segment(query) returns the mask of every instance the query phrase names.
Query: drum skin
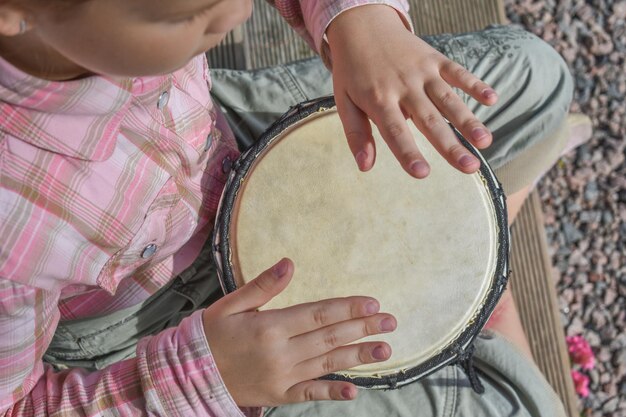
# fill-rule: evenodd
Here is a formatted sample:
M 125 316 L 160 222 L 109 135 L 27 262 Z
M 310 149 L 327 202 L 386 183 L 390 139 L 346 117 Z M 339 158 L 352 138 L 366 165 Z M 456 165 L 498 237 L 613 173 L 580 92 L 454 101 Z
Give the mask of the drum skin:
M 230 278 L 231 290 L 253 279 L 284 256 L 290 258 L 295 264 L 295 275 L 287 289 L 262 308 L 271 309 L 330 298 L 357 295 L 371 296 L 380 301 L 381 310 L 395 315 L 398 325 L 395 332 L 372 336 L 363 340 L 385 340 L 394 352 L 388 361 L 360 366 L 331 377 L 337 379 L 346 379 L 367 387 L 393 387 L 412 381 L 454 360 L 467 348 L 488 317 L 506 282 L 508 242 L 504 201 L 493 175 L 484 162 L 480 173 L 466 175 L 450 166 L 418 130 L 411 126 L 416 142 L 431 166 L 431 174 L 425 179 L 417 180 L 407 174 L 391 153 L 373 123 L 372 128 L 377 150 L 376 166 L 367 173 L 360 173 L 349 150 L 336 109 L 321 107 L 280 127 L 279 132 L 261 139 L 268 142 L 244 156 L 249 163 L 237 165 L 240 177 L 228 201 L 228 224 L 218 219 L 218 230 L 227 234 L 216 233 L 216 248 L 227 242 L 226 258 L 217 250 L 218 264 L 222 279 Z

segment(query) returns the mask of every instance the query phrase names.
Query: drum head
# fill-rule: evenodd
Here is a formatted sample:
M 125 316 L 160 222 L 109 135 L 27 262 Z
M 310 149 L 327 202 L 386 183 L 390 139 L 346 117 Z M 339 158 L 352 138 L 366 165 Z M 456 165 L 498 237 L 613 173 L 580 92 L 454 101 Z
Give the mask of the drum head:
M 482 174 L 465 175 L 450 166 L 417 129 L 411 127 L 417 143 L 432 168 L 428 178 L 420 180 L 412 178 L 400 167 L 373 123 L 372 128 L 377 150 L 376 164 L 370 172 L 360 173 L 349 149 L 336 110 L 315 113 L 283 130 L 252 162 L 233 202 L 229 225 L 229 235 L 233 278 L 238 288 L 284 257 L 292 259 L 295 265 L 294 277 L 287 289 L 263 308 L 271 309 L 330 298 L 357 295 L 371 296 L 379 300 L 382 311 L 392 313 L 398 320 L 397 330 L 390 334 L 372 336 L 365 340 L 384 340 L 392 346 L 393 356 L 386 362 L 363 365 L 342 373 L 347 378 L 381 377 L 402 374 L 438 355 L 455 341 L 474 322 L 485 303 L 497 275 L 499 244 L 499 222 L 492 195 Z

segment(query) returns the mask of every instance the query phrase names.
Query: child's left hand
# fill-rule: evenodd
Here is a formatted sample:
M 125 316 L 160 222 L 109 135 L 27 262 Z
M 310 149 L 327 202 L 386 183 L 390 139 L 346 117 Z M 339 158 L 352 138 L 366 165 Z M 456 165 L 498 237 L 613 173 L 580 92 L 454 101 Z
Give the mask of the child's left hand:
M 332 66 L 335 99 L 349 145 L 362 172 L 371 169 L 374 164 L 376 150 L 368 118 L 375 123 L 392 152 L 407 172 L 417 178 L 427 177 L 430 168 L 418 149 L 406 123 L 409 118 L 451 165 L 466 173 L 476 172 L 481 163 L 458 140 L 446 122 L 444 116 L 477 148 L 485 148 L 491 144 L 491 133 L 472 113 L 452 88 L 460 88 L 484 105 L 493 105 L 498 100 L 495 91 L 460 65 L 450 60 L 409 31 L 396 11 L 387 5 L 366 5 L 347 10 L 335 18 L 327 30 Z

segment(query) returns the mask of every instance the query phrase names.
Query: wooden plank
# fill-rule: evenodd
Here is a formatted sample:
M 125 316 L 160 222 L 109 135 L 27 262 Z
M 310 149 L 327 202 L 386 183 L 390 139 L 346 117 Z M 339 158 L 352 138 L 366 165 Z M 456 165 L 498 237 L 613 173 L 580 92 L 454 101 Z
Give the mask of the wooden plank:
M 255 0 L 253 13 L 251 18 L 246 24 L 246 31 L 245 48 L 247 55 L 249 68 L 259 68 L 282 64 L 296 60 L 314 56 L 314 52 L 308 46 L 304 40 L 300 37 L 286 24 L 277 11 L 264 0 Z
M 490 24 L 506 22 L 503 2 L 495 0 L 457 0 L 433 1 L 411 0 L 411 16 L 416 32 L 421 35 L 430 34 L 467 32 L 481 29 Z
M 568 415 L 573 417 L 578 415 L 576 398 L 572 380 L 569 373 L 570 366 L 565 343 L 564 333 L 559 314 L 556 291 L 556 284 L 552 274 L 551 262 L 548 255 L 541 203 L 538 194 L 534 191 L 523 206 L 512 227 L 512 242 L 511 265 L 513 273 L 510 282 L 512 293 L 519 311 L 522 323 L 528 338 L 535 361 L 546 378 L 562 400 Z
M 207 54 L 209 65 L 212 68 L 244 69 L 247 67 L 244 46 L 244 31 L 241 25 L 230 32 L 220 44 L 216 47 L 211 49 Z

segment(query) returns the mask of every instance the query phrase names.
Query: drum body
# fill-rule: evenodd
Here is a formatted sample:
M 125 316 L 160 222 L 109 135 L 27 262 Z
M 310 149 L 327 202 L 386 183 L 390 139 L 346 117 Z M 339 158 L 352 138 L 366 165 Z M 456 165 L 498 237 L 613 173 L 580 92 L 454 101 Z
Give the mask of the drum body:
M 486 323 L 507 283 L 509 241 L 504 194 L 493 173 L 479 153 L 459 136 L 460 140 L 483 162 L 479 173 L 469 175 L 458 172 L 443 159 L 417 129 L 411 127 L 418 145 L 432 168 L 428 178 L 420 180 L 409 177 L 393 156 L 373 124 L 372 128 L 377 147 L 377 162 L 371 172 L 363 173 L 358 170 L 347 144 L 332 98 L 325 98 L 294 109 L 268 130 L 258 142 L 237 161 L 223 195 L 214 235 L 215 260 L 224 291 L 229 293 L 249 281 L 283 257 L 289 257 L 295 264 L 294 278 L 286 290 L 263 308 L 276 308 L 329 298 L 357 295 L 371 296 L 380 301 L 381 310 L 395 315 L 398 325 L 394 333 L 372 336 L 364 340 L 384 340 L 391 345 L 393 353 L 389 361 L 360 366 L 326 378 L 347 380 L 367 388 L 394 388 L 418 379 L 446 365 L 467 359 L 466 353 L 474 338 Z

